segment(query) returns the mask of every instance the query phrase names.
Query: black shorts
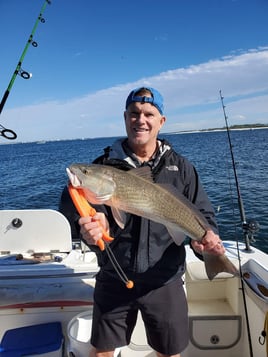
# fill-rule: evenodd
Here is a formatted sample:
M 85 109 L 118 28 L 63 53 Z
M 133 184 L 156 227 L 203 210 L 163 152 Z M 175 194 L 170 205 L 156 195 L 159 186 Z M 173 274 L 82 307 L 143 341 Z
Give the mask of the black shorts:
M 144 322 L 148 344 L 156 351 L 167 355 L 177 354 L 183 351 L 186 347 L 189 341 L 188 320 L 188 308 L 184 290 L 181 278 L 178 278 L 173 281 L 161 287 L 154 289 L 150 289 L 148 285 L 136 284 L 133 289 L 127 289 L 122 282 L 113 280 L 112 282 L 97 282 L 95 288 L 91 343 L 96 348 L 102 350 L 113 350 L 117 347 L 129 345 L 136 322 L 139 309 Z

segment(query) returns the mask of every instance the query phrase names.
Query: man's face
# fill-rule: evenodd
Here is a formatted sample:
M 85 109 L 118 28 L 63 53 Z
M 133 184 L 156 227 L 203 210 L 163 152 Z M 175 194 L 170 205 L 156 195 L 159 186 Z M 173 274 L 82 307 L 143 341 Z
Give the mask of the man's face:
M 147 144 L 151 144 L 155 142 L 159 131 L 163 125 L 166 119 L 163 115 L 160 114 L 157 108 L 150 103 L 132 102 L 128 107 L 124 114 L 126 129 L 127 134 L 129 143 L 133 146 L 140 145 L 144 146 Z

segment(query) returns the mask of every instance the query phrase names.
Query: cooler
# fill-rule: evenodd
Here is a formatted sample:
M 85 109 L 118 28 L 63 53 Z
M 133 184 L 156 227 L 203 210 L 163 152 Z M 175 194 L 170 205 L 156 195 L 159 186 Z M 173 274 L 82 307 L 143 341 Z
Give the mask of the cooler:
M 0 346 L 0 357 L 18 357 L 24 356 L 57 357 L 61 357 L 63 354 L 63 341 L 64 341 L 60 322 L 53 322 L 44 324 L 34 325 L 7 330 L 2 339 Z

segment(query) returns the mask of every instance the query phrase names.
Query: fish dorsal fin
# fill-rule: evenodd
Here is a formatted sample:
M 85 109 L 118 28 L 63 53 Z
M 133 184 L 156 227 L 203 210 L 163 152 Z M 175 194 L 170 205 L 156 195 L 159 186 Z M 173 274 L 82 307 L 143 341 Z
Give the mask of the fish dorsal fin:
M 136 175 L 137 176 L 147 180 L 153 182 L 153 178 L 151 168 L 148 166 L 143 166 L 141 167 L 135 168 L 128 171 L 128 174 Z

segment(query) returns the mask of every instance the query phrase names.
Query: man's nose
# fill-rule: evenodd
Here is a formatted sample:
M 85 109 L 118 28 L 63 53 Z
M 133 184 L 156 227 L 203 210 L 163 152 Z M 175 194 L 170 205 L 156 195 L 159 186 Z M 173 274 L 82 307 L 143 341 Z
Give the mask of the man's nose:
M 136 118 L 137 121 L 144 122 L 146 118 L 146 115 L 145 117 L 144 112 L 143 114 L 142 112 L 138 114 Z

